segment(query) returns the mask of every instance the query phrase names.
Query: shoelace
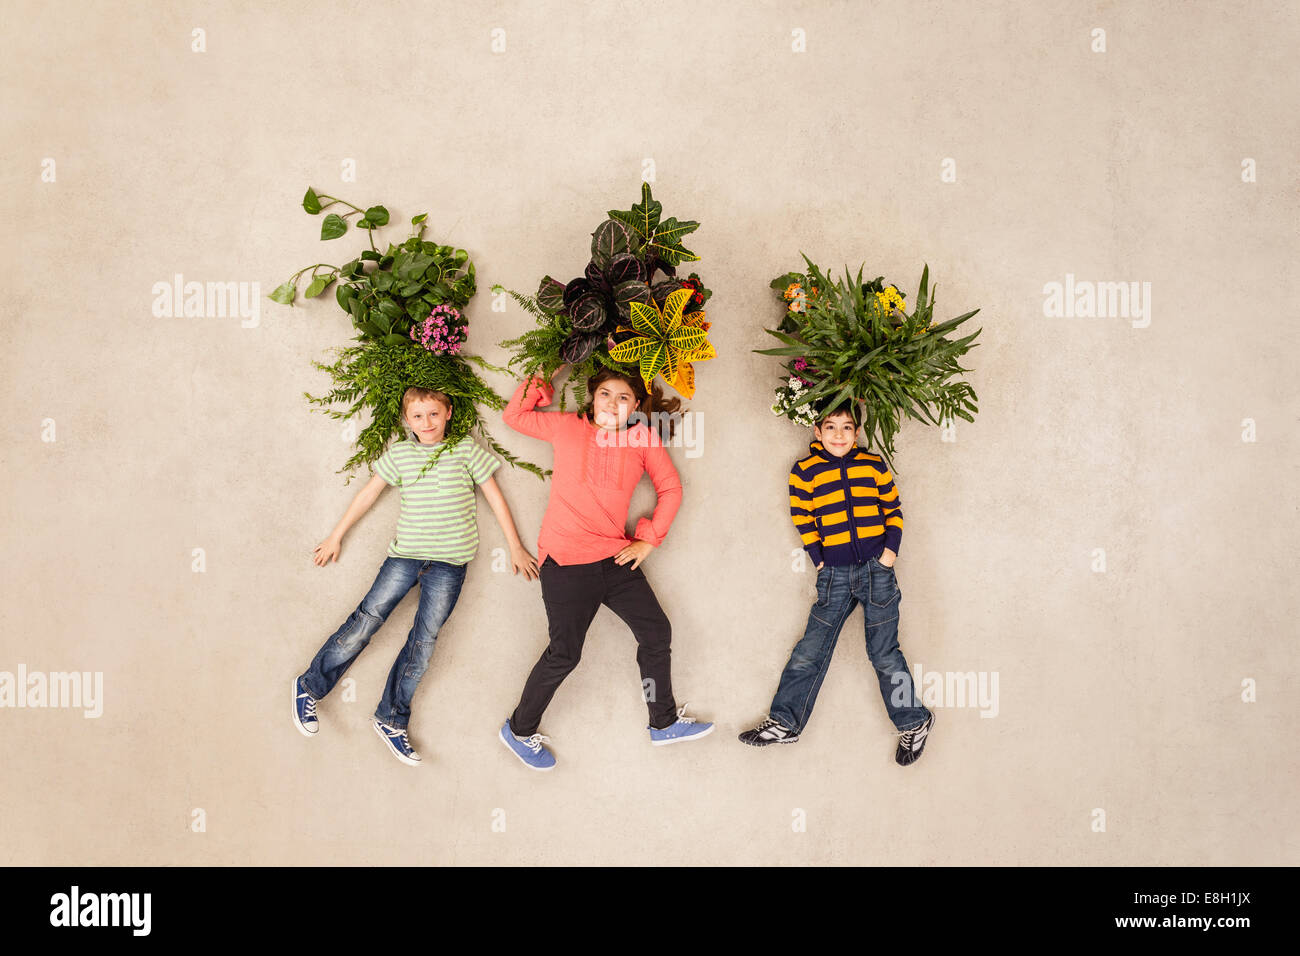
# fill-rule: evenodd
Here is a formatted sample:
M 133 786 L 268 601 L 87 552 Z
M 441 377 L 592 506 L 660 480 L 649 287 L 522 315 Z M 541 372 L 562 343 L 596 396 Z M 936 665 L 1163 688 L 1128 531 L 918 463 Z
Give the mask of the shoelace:
M 920 733 L 920 739 L 923 740 L 928 731 L 924 722 L 918 727 L 912 728 L 902 731 L 896 731 L 900 739 L 900 744 L 909 750 L 913 749 L 916 735 Z
M 317 701 L 308 693 L 304 692 L 300 697 L 305 697 L 306 701 L 304 708 L 304 717 L 316 717 L 316 707 Z
M 408 754 L 414 752 L 413 748 L 410 744 L 407 735 L 407 730 L 395 728 L 385 724 L 383 728 L 390 739 L 398 741 L 401 749 Z
M 756 729 L 760 735 L 770 730 L 784 730 L 784 727 L 777 721 L 769 716 L 764 718 L 760 723 Z
M 678 722 L 685 723 L 691 723 L 696 722 L 696 719 L 685 715 L 687 704 L 685 703 L 678 709 L 677 716 Z
M 549 741 L 549 737 L 539 733 L 535 733 L 522 742 L 531 750 L 535 753 L 539 753 L 543 742 Z

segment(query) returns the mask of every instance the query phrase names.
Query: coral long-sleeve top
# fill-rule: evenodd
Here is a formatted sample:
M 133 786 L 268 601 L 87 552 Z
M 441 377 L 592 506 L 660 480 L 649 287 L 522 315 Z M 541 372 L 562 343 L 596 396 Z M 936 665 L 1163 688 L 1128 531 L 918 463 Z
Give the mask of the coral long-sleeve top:
M 638 519 L 633 536 L 657 546 L 663 541 L 683 499 L 680 478 L 656 431 L 642 421 L 615 432 L 602 429 L 576 413 L 537 412 L 534 407 L 551 403 L 554 387 L 537 376 L 519 384 L 502 417 L 513 430 L 550 442 L 555 450 L 550 495 L 537 542 L 539 566 L 549 554 L 560 565 L 591 563 L 612 556 L 633 542 L 625 533 L 631 496 L 642 475 L 648 473 L 659 497 L 652 516 Z

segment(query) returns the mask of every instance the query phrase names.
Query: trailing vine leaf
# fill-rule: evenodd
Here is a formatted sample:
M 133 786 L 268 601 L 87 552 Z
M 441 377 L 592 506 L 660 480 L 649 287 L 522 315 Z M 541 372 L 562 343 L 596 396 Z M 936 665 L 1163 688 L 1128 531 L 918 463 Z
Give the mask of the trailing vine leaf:
M 347 224 L 345 220 L 337 214 L 330 212 L 322 222 L 321 233 L 321 240 L 331 240 L 343 236 L 347 230 Z

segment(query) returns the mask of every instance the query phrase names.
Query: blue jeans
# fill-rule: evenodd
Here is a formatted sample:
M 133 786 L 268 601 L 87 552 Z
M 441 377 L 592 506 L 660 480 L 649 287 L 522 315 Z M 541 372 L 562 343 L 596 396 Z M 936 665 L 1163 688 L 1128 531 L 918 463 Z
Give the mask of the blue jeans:
M 844 622 L 860 602 L 864 609 L 866 649 L 878 677 L 879 688 L 892 723 L 901 731 L 927 720 L 930 714 L 914 691 L 913 680 L 897 640 L 901 594 L 894 571 L 874 557 L 863 563 L 844 566 L 823 565 L 817 576 L 818 599 L 811 609 L 803 638 L 793 648 L 768 714 L 789 729 L 800 733 L 807 724 Z
M 319 649 L 306 673 L 301 676 L 305 688 L 316 700 L 326 696 L 406 594 L 418 582 L 420 586 L 420 598 L 414 621 L 405 644 L 392 666 L 375 717 L 394 728 L 406 728 L 409 721 L 411 700 L 428 664 L 438 632 L 451 613 L 458 598 L 468 567 L 439 561 L 387 556 L 370 590 L 345 622 Z

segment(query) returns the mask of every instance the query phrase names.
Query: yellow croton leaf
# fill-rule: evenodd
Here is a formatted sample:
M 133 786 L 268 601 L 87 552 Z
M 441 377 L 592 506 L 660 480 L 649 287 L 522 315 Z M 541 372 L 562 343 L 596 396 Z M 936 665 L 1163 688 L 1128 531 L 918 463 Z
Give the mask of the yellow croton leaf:
M 707 331 L 701 327 L 704 320 L 703 310 L 684 317 L 684 309 L 694 291 L 684 287 L 669 294 L 661 312 L 655 304 L 630 303 L 631 326 L 618 326 L 617 331 L 634 333 L 634 337 L 617 344 L 608 351 L 612 360 L 623 363 L 636 363 L 648 390 L 655 377 L 661 373 L 667 383 L 689 399 L 694 393 L 694 371 L 690 363 L 715 358 L 717 353 L 707 339 Z

